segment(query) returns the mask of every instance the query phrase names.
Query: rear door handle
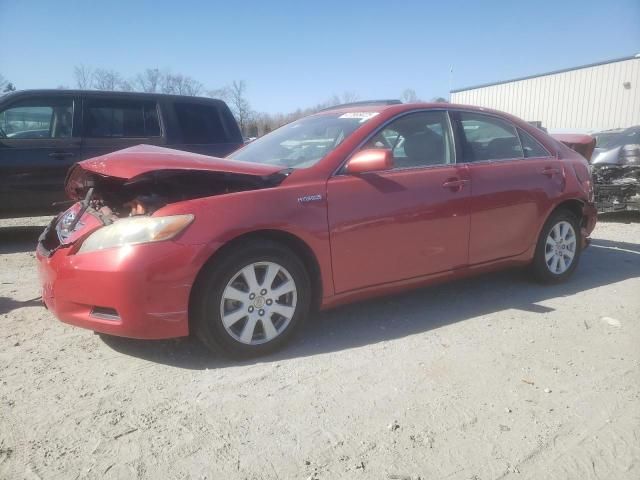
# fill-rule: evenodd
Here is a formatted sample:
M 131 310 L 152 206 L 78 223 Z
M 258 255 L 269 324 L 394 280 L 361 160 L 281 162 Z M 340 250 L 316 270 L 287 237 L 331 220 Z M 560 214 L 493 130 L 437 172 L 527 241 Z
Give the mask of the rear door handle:
M 49 154 L 49 158 L 50 157 L 58 159 L 68 158 L 74 156 L 74 153 L 72 152 L 53 152 Z
M 541 174 L 551 177 L 554 175 L 561 174 L 562 172 L 563 171 L 559 168 L 551 167 L 546 167 L 542 170 Z
M 447 188 L 453 190 L 461 190 L 467 182 L 469 181 L 465 179 L 453 178 L 444 182 L 442 185 L 443 188 Z

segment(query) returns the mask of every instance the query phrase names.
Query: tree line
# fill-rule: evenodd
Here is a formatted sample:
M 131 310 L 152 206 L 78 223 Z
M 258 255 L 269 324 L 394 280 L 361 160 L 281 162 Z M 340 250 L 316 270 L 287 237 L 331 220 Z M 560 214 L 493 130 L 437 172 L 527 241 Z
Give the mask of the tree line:
M 76 88 L 86 90 L 91 89 L 111 91 L 123 91 L 157 93 L 193 96 L 205 96 L 222 99 L 228 104 L 237 121 L 244 136 L 257 137 L 302 117 L 339 104 L 357 101 L 361 98 L 356 92 L 348 91 L 333 95 L 323 102 L 307 108 L 299 108 L 292 112 L 272 114 L 253 110 L 247 98 L 247 83 L 243 80 L 234 80 L 229 84 L 216 89 L 208 89 L 199 81 L 189 76 L 172 72 L 168 69 L 148 68 L 130 78 L 125 77 L 115 70 L 102 68 L 95 68 L 82 64 L 74 67 L 73 76 Z M 413 88 L 407 88 L 400 94 L 400 99 L 406 103 L 421 101 Z M 0 91 L 5 92 L 15 90 L 15 86 L 0 74 Z M 446 102 L 443 97 L 436 97 L 431 101 Z M 69 88 L 61 84 L 58 88 L 63 89 Z
M 2 74 L 0 74 L 0 93 L 5 93 L 13 91 L 17 90 L 13 83 L 10 82 L 4 78 Z

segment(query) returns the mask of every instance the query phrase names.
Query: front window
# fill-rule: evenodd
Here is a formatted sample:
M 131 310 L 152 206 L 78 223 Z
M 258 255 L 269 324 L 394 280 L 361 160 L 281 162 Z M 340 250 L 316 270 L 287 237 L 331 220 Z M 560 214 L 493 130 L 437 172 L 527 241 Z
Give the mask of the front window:
M 13 105 L 0 113 L 0 138 L 17 139 L 36 139 L 69 138 L 72 134 L 73 112 L 73 98 L 60 98 L 58 99 L 31 99 Z
M 350 112 L 348 113 L 337 113 L 306 117 L 284 126 L 254 141 L 235 153 L 231 154 L 229 158 L 247 162 L 278 165 L 284 168 L 306 168 L 315 164 L 333 150 L 358 128 L 375 116 L 377 112 Z
M 375 135 L 364 145 L 363 149 L 391 149 L 394 159 L 394 165 L 396 169 L 423 167 L 434 165 L 450 164 L 454 162 L 452 141 L 449 128 L 447 113 L 443 111 L 428 111 L 408 114 L 393 121 Z

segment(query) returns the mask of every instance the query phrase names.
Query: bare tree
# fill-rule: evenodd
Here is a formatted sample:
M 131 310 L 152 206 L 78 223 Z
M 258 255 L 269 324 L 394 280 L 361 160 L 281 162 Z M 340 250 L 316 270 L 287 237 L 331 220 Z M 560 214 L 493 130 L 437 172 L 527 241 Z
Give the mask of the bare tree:
M 192 78 L 181 74 L 175 74 L 167 73 L 162 77 L 162 82 L 161 87 L 162 93 L 173 94 L 177 95 L 198 96 L 203 90 L 203 85 L 199 82 Z
M 135 86 L 134 81 L 125 80 L 121 80 L 119 86 L 119 90 L 126 92 L 133 92 L 137 91 L 136 87 Z
M 77 88 L 82 89 L 91 89 L 93 85 L 93 69 L 83 64 L 74 67 L 74 76 L 76 83 Z
M 405 103 L 413 103 L 418 102 L 420 101 L 417 96 L 415 90 L 410 88 L 405 88 L 407 89 L 404 89 L 401 96 L 401 100 Z
M 7 81 L 0 73 L 0 91 L 3 91 L 8 82 Z
M 246 83 L 242 80 L 238 81 L 234 80 L 227 88 L 226 98 L 243 134 L 246 133 L 247 126 L 252 115 L 252 113 L 249 102 L 246 98 Z
M 359 99 L 359 95 L 356 92 L 352 91 L 344 91 L 342 95 L 342 102 L 340 103 L 351 103 L 356 101 Z
M 448 100 L 442 97 L 434 97 L 432 100 L 432 102 L 437 103 L 449 103 Z
M 160 90 L 163 79 L 163 73 L 157 68 L 148 68 L 142 73 L 137 75 L 134 84 L 139 89 L 144 92 L 156 93 Z
M 111 91 L 118 90 L 122 84 L 122 80 L 119 73 L 114 70 L 102 69 L 96 69 L 93 74 L 93 84 L 96 89 L 100 90 Z

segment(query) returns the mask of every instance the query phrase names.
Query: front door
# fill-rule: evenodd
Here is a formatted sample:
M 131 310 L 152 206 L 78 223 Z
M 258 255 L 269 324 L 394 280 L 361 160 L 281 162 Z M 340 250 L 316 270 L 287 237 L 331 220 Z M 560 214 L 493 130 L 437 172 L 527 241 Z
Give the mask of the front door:
M 80 141 L 77 124 L 79 116 L 76 107 L 79 99 L 72 94 L 61 93 L 56 95 L 31 97 L 20 99 L 4 107 L 0 113 L 0 216 L 14 215 L 18 216 L 41 213 L 48 213 L 56 208 L 51 204 L 65 200 L 64 181 L 68 169 L 78 158 L 80 150 Z
M 355 175 L 339 174 L 328 180 L 327 191 L 329 222 L 335 292 L 340 293 L 361 288 L 450 270 L 467 264 L 469 224 L 469 191 L 467 166 L 456 165 L 452 139 L 447 113 L 443 111 L 423 111 L 403 115 L 385 126 L 370 139 L 361 149 L 388 148 L 393 150 L 395 166 L 393 170 Z

